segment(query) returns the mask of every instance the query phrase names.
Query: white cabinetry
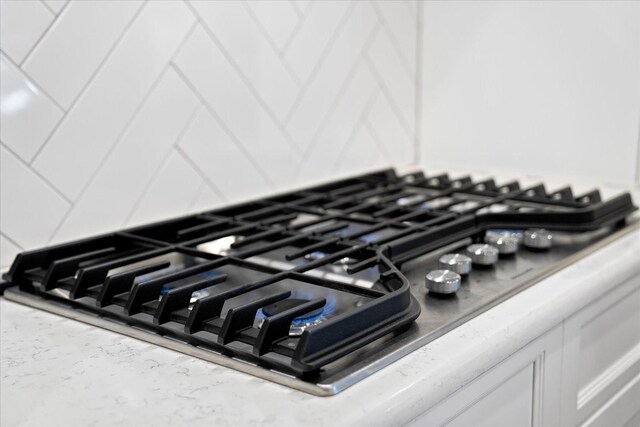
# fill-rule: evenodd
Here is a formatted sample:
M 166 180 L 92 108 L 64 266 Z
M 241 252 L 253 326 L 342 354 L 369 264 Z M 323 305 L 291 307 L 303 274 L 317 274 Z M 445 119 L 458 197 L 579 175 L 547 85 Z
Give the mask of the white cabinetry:
M 551 425 L 574 426 L 631 426 L 640 421 L 640 319 L 640 275 L 625 282 L 572 316 L 465 386 L 412 421 L 409 426 L 445 425 L 450 426 L 543 426 Z
M 636 276 L 596 302 L 590 305 L 565 321 L 564 332 L 562 403 L 562 425 L 599 425 L 608 426 L 623 425 L 640 410 L 640 276 Z
M 412 422 L 411 426 L 429 426 L 436 425 L 459 426 L 534 426 L 558 424 L 560 419 L 560 388 L 557 381 L 561 375 L 562 361 L 562 327 L 558 326 L 452 395 Z

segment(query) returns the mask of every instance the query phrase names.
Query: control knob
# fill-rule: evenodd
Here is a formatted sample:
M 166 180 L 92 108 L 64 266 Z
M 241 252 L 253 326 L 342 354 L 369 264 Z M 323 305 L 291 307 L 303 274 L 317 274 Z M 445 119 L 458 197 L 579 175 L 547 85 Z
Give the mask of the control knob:
M 471 258 L 465 255 L 453 253 L 443 255 L 439 258 L 439 262 L 443 269 L 449 270 L 461 275 L 465 275 L 469 273 L 472 267 L 472 262 Z
M 494 264 L 497 262 L 499 253 L 498 249 L 493 246 L 486 244 L 473 244 L 467 247 L 467 254 L 471 257 L 473 264 L 485 266 L 489 266 Z
M 547 249 L 551 247 L 553 242 L 553 237 L 552 233 L 547 230 L 543 229 L 530 229 L 525 231 L 523 241 L 525 245 L 530 248 L 537 249 Z
M 486 232 L 484 241 L 498 249 L 499 253 L 504 255 L 509 254 L 514 254 L 519 248 L 519 243 L 517 237 L 506 234 L 494 233 Z
M 441 294 L 451 294 L 456 292 L 459 290 L 461 282 L 461 276 L 457 273 L 447 270 L 433 270 L 426 275 L 426 287 L 431 292 Z

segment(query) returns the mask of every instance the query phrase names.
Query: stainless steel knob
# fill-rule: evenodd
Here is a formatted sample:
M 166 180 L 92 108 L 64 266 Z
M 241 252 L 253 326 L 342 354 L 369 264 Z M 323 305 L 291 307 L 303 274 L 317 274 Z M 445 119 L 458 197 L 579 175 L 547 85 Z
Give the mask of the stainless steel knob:
M 471 258 L 465 255 L 454 253 L 449 254 L 445 254 L 439 258 L 439 263 L 444 269 L 452 271 L 461 275 L 465 275 L 469 273 L 472 267 L 472 262 Z
M 520 244 L 523 239 L 523 232 L 519 230 L 501 229 L 495 229 L 493 230 L 487 230 L 484 236 L 488 236 L 490 238 L 497 238 L 501 236 L 507 236 L 515 238 Z
M 461 282 L 461 276 L 457 273 L 447 270 L 433 270 L 426 275 L 426 286 L 429 291 L 440 294 L 451 294 L 456 292 L 459 290 Z
M 530 229 L 525 231 L 523 241 L 525 245 L 530 248 L 537 249 L 547 249 L 551 247 L 553 242 L 553 237 L 552 233 L 547 230 L 543 229 Z
M 467 247 L 467 253 L 471 258 L 473 263 L 478 265 L 489 266 L 494 264 L 497 262 L 499 253 L 498 249 L 493 246 L 486 244 L 473 244 Z
M 487 232 L 485 235 L 485 242 L 497 248 L 500 254 L 512 254 L 516 252 L 519 248 L 519 243 L 517 238 L 513 236 L 505 234 L 493 233 Z

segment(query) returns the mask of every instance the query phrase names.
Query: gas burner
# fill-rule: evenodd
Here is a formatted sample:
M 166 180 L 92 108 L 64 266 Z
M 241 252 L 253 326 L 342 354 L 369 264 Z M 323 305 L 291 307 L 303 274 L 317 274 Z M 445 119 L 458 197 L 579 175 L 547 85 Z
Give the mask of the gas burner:
M 299 337 L 308 328 L 312 326 L 318 325 L 327 319 L 335 312 L 337 304 L 335 296 L 329 295 L 324 306 L 304 314 L 293 319 L 289 328 L 289 337 Z M 266 306 L 259 310 L 256 316 L 258 328 L 261 328 L 266 318 L 271 316 L 276 315 L 303 304 L 311 301 L 311 299 L 293 298 L 288 298 Z

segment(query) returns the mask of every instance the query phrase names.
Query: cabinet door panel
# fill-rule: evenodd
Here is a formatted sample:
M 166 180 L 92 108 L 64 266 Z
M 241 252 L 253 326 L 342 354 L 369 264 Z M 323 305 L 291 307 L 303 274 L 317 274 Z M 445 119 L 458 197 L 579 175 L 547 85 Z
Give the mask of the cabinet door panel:
M 562 338 L 562 324 L 558 326 L 509 357 L 412 421 L 409 425 L 418 426 L 525 426 L 558 425 L 560 418 L 560 389 Z
M 453 427 L 480 426 L 507 426 L 511 427 L 522 426 L 531 426 L 533 414 L 534 364 L 532 363 L 484 396 L 477 402 L 445 425 Z
M 562 420 L 564 425 L 576 425 L 583 424 L 602 425 L 600 421 L 609 420 L 615 425 L 622 425 L 630 419 L 640 406 L 638 398 L 632 398 L 639 388 L 634 381 L 640 377 L 640 277 L 633 277 L 565 321 L 565 339 L 563 355 Z M 616 417 L 610 419 L 611 408 L 615 408 Z

